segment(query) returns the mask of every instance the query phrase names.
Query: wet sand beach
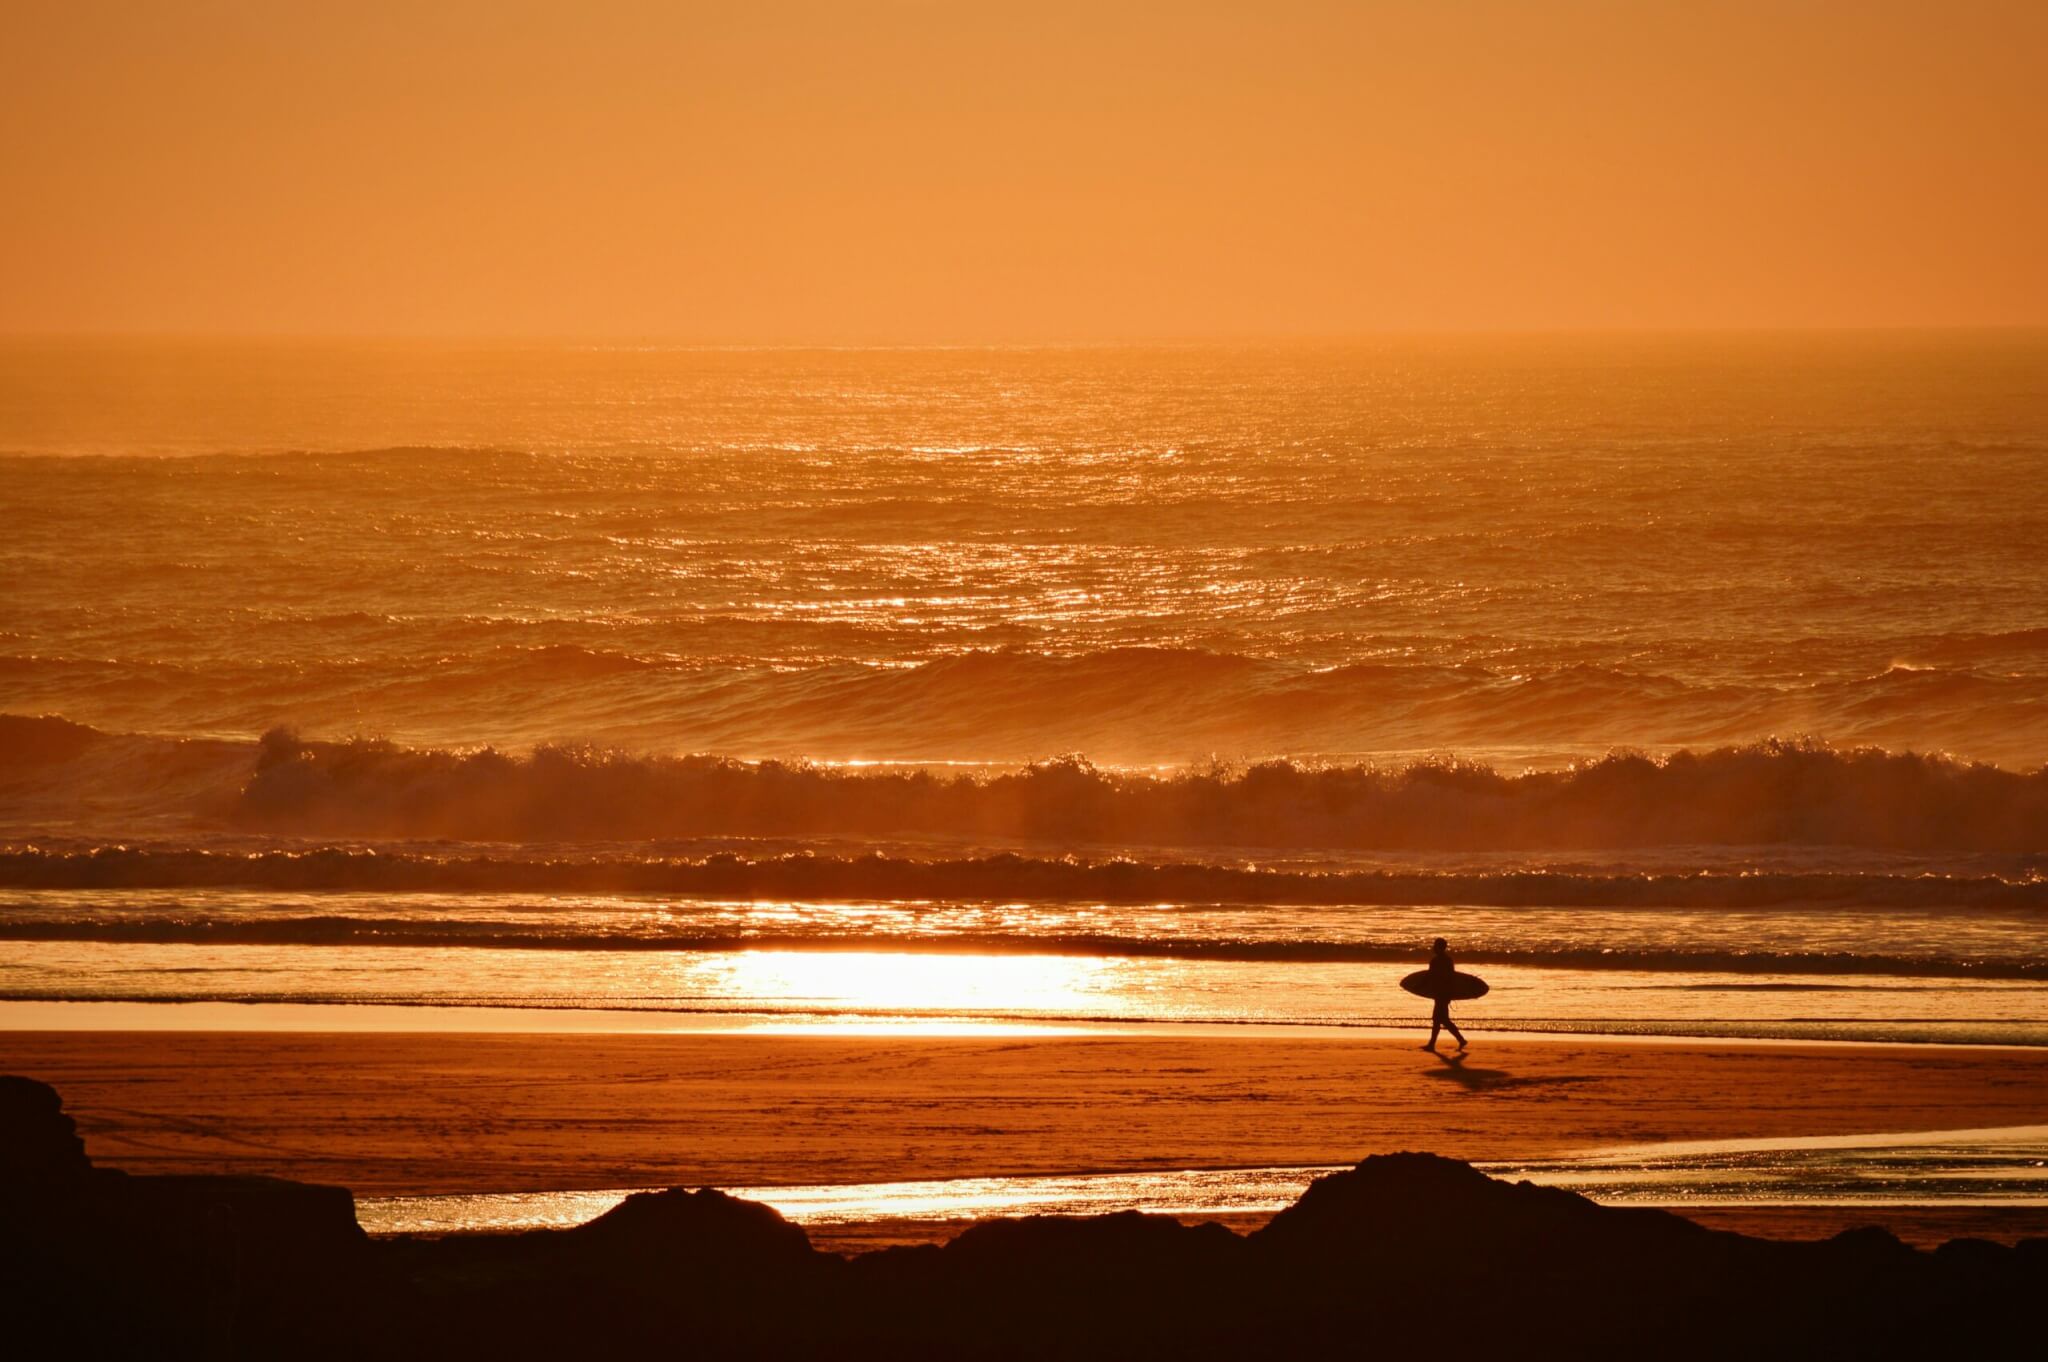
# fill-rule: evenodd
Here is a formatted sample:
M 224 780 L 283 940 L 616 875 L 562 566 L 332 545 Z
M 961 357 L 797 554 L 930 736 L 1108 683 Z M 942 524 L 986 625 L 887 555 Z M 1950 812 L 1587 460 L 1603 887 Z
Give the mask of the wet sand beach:
M 13 1032 L 0 1035 L 0 1068 L 58 1085 L 95 1161 L 141 1174 L 246 1172 L 334 1184 L 371 1196 L 686 1185 L 757 1186 L 1132 1170 L 1349 1163 L 1370 1154 L 1418 1148 L 1474 1161 L 1539 1158 L 1623 1144 L 2038 1125 L 2048 1121 L 2048 1052 L 1974 1047 L 1643 1043 L 1603 1039 L 1481 1041 L 1460 1064 L 1420 1052 L 1411 1038 L 1234 1038 L 1137 1035 L 895 1038 L 799 1036 Z M 1745 1212 L 1744 1228 L 1792 1237 L 1842 1228 L 1842 1212 Z M 1944 1233 L 1992 1227 L 2002 1236 L 2048 1232 L 2048 1210 L 1946 1217 Z M 1902 1233 L 1924 1216 L 1898 1212 Z

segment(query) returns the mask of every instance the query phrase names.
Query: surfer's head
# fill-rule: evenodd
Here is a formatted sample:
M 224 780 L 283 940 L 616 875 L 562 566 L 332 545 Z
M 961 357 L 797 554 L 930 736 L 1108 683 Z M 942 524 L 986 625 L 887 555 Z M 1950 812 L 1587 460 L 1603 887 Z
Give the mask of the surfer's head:
M 1440 937 L 1435 939 L 1433 946 L 1433 950 L 1438 953 L 1442 953 L 1447 951 L 1447 943 L 1446 939 Z

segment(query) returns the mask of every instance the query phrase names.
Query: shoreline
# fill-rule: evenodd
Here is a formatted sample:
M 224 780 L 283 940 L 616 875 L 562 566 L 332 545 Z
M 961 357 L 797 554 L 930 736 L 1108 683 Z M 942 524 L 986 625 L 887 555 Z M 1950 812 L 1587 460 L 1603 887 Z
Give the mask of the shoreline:
M 1422 1148 L 1473 1161 L 1517 1162 L 1631 1145 L 1975 1129 L 2048 1124 L 2048 1051 L 2019 1048 L 1648 1041 L 1577 1036 L 1481 1041 L 1464 1057 L 1423 1054 L 1409 1036 L 911 1035 L 82 1031 L 0 1031 L 0 1068 L 57 1085 L 97 1161 L 139 1173 L 257 1173 L 348 1187 L 361 1195 L 431 1195 L 689 1185 L 750 1187 L 1207 1168 L 1348 1165 L 1369 1154 Z
M 1128 1037 L 1386 1041 L 1427 1032 L 1427 1023 L 1080 1018 L 1022 1015 L 724 1009 L 593 1008 L 576 1006 L 187 1000 L 0 999 L 0 1037 L 23 1032 L 65 1033 L 218 1034 L 584 1035 L 894 1037 Z M 1674 1023 L 1669 1031 L 1574 1028 L 1569 1021 L 1526 1027 L 1465 1023 L 1463 1030 L 1490 1043 L 1567 1043 L 1597 1041 L 1622 1045 L 1742 1047 L 1889 1048 L 2048 1053 L 2048 1044 L 1892 1036 L 1815 1036 L 1791 1034 L 1719 1034 Z
M 1879 1220 L 1903 1238 L 2023 1238 L 2048 1230 L 2048 1198 L 2039 1171 L 2048 1152 L 2048 1125 L 1997 1129 L 1653 1144 L 1522 1163 L 1474 1163 L 1488 1177 L 1574 1191 L 1604 1205 L 1673 1211 L 1704 1223 L 1759 1224 L 1811 1238 L 1823 1226 L 1846 1228 Z M 976 1222 L 1037 1216 L 1090 1217 L 1132 1211 L 1172 1217 L 1184 1224 L 1219 1223 L 1241 1232 L 1256 1229 L 1304 1195 L 1311 1180 L 1346 1171 L 1347 1164 L 1286 1167 L 1193 1169 L 883 1183 L 720 1188 L 728 1195 L 768 1205 L 826 1247 L 946 1241 Z M 356 1218 L 369 1235 L 385 1237 L 492 1234 L 567 1228 L 596 1219 L 632 1196 L 661 1190 L 647 1187 L 603 1190 L 358 1198 Z

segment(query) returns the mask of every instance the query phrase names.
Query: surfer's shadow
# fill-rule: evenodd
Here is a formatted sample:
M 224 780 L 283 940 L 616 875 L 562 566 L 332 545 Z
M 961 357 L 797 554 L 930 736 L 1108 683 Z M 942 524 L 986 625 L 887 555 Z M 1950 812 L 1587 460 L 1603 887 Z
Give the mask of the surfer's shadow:
M 1470 1067 L 1464 1053 L 1436 1054 L 1442 1067 L 1428 1072 L 1427 1077 L 1453 1082 L 1466 1091 L 1494 1092 L 1540 1086 L 1553 1086 L 1595 1081 L 1585 1076 L 1563 1075 L 1540 1077 L 1518 1077 L 1505 1070 Z

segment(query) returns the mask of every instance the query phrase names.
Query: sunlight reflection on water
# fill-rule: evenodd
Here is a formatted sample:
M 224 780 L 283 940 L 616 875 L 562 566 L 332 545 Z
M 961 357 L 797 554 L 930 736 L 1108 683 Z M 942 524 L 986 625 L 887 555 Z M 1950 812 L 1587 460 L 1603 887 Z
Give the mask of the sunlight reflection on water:
M 606 1013 L 627 1030 L 724 1031 L 740 1026 L 806 1032 L 1036 1033 L 1056 1025 L 1200 1024 L 1415 1028 L 1426 1024 L 1427 1007 L 1397 986 L 1415 962 L 1253 960 L 976 951 L 796 949 L 567 951 L 367 945 L 300 946 L 36 940 L 0 943 L 0 1008 L 42 1003 L 329 1006 L 400 1007 L 413 1012 L 415 1029 L 591 1030 L 576 1013 Z M 1502 963 L 1480 967 L 1494 993 L 1459 1010 L 1460 1024 L 1476 1032 L 1587 1032 L 1628 1035 L 2048 1044 L 2048 986 L 2026 980 L 1534 967 Z M 511 1014 L 492 1023 L 482 1017 L 491 1009 Z

